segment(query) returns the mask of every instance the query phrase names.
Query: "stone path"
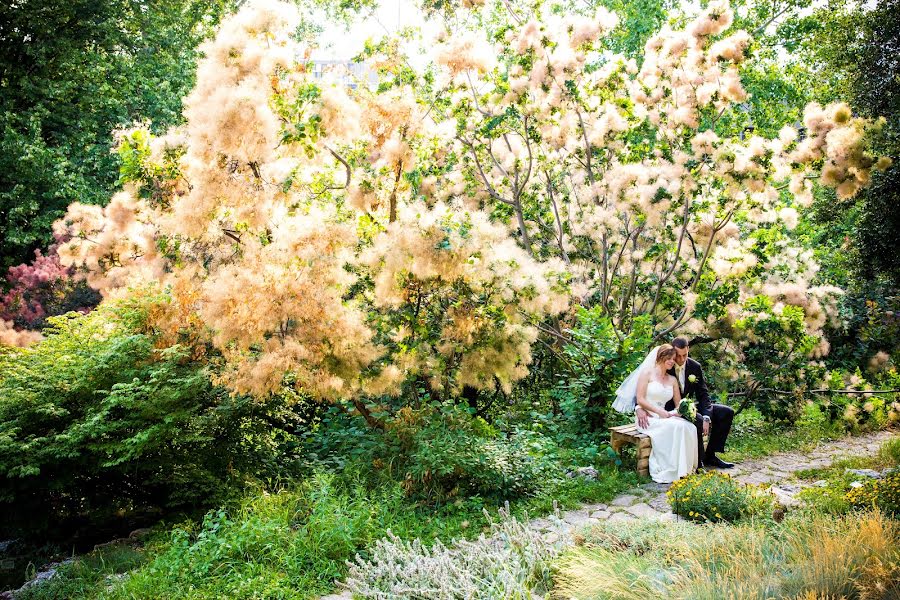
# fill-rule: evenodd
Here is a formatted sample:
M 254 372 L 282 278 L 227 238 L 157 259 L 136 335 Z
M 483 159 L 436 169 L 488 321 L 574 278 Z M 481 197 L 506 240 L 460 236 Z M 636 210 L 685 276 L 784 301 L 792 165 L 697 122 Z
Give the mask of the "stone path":
M 792 478 L 795 472 L 806 469 L 824 467 L 841 458 L 875 454 L 884 442 L 897 434 L 890 431 L 881 431 L 870 435 L 844 438 L 820 444 L 810 452 L 788 452 L 739 463 L 732 469 L 723 470 L 742 483 L 751 484 L 781 484 L 779 488 L 773 490 L 777 498 L 789 500 L 798 486 L 782 483 Z M 618 496 L 607 504 L 590 504 L 555 515 L 533 519 L 529 523 L 530 527 L 540 532 L 551 542 L 572 543 L 572 533 L 603 521 L 613 522 L 640 519 L 675 520 L 679 518 L 671 512 L 666 496 L 668 485 L 649 482 L 632 489 Z M 349 600 L 353 598 L 348 591 L 323 597 L 319 600 Z M 786 496 L 779 495 L 784 491 L 788 492 Z

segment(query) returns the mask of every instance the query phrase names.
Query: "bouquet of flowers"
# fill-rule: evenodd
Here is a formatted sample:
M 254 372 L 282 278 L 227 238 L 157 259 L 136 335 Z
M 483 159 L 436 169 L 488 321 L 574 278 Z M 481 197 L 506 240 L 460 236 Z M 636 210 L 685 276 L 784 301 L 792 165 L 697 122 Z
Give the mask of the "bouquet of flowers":
M 678 407 L 678 414 L 687 420 L 692 422 L 696 419 L 697 411 L 696 407 L 693 401 L 682 399 Z

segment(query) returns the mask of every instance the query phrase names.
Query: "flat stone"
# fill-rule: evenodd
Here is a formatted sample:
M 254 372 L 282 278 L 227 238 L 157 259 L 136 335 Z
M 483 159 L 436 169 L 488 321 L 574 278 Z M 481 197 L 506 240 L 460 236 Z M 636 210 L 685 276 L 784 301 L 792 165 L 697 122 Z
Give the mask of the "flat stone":
M 818 480 L 814 482 L 811 485 L 815 487 L 827 487 L 828 483 L 826 480 Z
M 563 520 L 569 524 L 578 527 L 587 525 L 591 519 L 591 515 L 585 510 L 577 510 L 568 512 L 563 515 Z
M 597 479 L 599 474 L 597 470 L 593 467 L 587 466 L 589 467 L 580 467 L 571 472 L 567 473 L 567 477 L 572 478 L 579 477 L 593 480 Z
M 857 481 L 856 481 L 849 483 L 850 487 L 856 488 L 860 488 L 864 486 L 863 482 Z
M 540 519 L 535 519 L 529 522 L 528 526 L 532 529 L 540 531 L 545 530 L 549 530 L 554 525 L 551 521 L 547 519 L 539 518 Z
M 793 508 L 801 506 L 803 504 L 790 493 L 778 487 L 773 486 L 769 489 L 775 497 L 776 501 L 782 506 L 786 508 Z
M 658 514 L 657 520 L 662 521 L 676 521 L 680 520 L 680 517 L 672 512 L 665 512 Z
M 637 517 L 646 518 L 650 518 L 658 516 L 660 514 L 658 512 L 646 504 L 640 503 L 627 508 L 626 511 L 631 514 Z
M 876 479 L 880 479 L 883 475 L 879 472 L 875 471 L 871 469 L 847 469 L 844 471 L 860 476 L 867 477 Z
M 333 594 L 326 596 L 321 597 L 320 600 L 352 600 L 352 592 L 347 591 L 337 594 Z
M 639 486 L 644 490 L 655 493 L 667 491 L 672 484 L 667 484 L 654 482 L 650 482 Z
M 612 514 L 607 510 L 594 511 L 591 516 L 593 519 L 604 520 L 608 519 Z
M 633 495 L 623 495 L 614 499 L 610 504 L 613 506 L 625 507 L 630 506 L 634 504 L 638 501 L 638 497 Z
M 656 497 L 648 501 L 647 504 L 652 508 L 657 511 L 662 512 L 669 510 L 669 502 L 668 498 L 665 494 L 661 494 Z
M 628 513 L 622 512 L 618 512 L 611 515 L 607 520 L 607 522 L 611 522 L 628 521 L 633 520 L 636 518 Z
M 751 484 L 756 485 L 760 484 L 769 483 L 775 479 L 770 476 L 766 475 L 767 474 L 757 472 L 738 478 L 739 481 L 746 484 Z
M 792 495 L 797 493 L 803 489 L 803 486 L 798 484 L 786 483 L 779 483 L 777 487 L 782 490 Z
M 609 506 L 606 504 L 584 504 L 581 508 L 588 511 L 589 513 L 595 511 L 606 510 Z

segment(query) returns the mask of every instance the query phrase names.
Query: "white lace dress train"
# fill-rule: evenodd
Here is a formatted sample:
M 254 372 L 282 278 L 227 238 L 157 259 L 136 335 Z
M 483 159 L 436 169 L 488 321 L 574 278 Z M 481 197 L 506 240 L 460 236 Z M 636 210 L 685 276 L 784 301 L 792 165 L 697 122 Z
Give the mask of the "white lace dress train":
M 680 417 L 660 418 L 651 412 L 648 427 L 645 429 L 638 426 L 638 431 L 646 434 L 652 439 L 652 447 L 649 462 L 649 472 L 653 481 L 660 483 L 670 483 L 696 470 L 698 461 L 697 429 L 694 424 Z M 672 388 L 657 381 L 649 381 L 645 400 L 662 408 L 673 396 Z

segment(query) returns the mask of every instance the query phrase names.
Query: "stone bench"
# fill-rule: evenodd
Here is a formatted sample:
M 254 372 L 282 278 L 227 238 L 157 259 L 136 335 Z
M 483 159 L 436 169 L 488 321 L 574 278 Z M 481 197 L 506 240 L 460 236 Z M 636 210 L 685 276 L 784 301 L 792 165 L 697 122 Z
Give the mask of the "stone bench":
M 609 428 L 611 448 L 617 453 L 619 453 L 624 444 L 634 444 L 636 448 L 637 467 L 636 469 L 639 475 L 649 476 L 649 458 L 651 450 L 651 439 L 645 434 L 638 432 L 636 424 L 630 424 Z

